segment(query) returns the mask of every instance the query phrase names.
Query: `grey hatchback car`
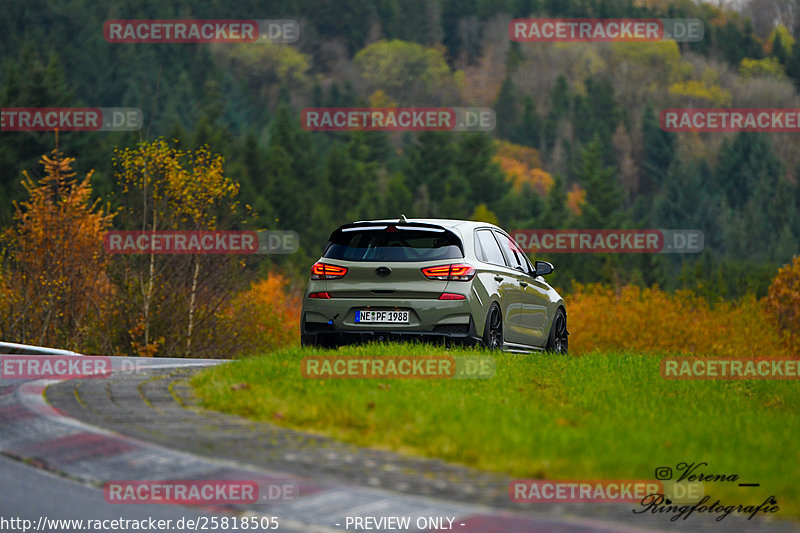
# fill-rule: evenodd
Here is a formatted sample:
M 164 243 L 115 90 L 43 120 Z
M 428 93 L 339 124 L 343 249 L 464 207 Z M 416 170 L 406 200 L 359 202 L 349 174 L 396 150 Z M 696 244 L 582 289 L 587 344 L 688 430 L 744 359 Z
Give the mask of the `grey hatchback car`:
M 303 345 L 337 346 L 350 343 L 412 339 L 483 345 L 489 348 L 523 352 L 545 350 L 566 354 L 568 346 L 567 314 L 563 298 L 542 278 L 554 270 L 550 262 L 538 261 L 533 265 L 508 234 L 497 226 L 482 222 L 439 219 L 406 219 L 403 215 L 400 219 L 363 221 L 343 225 L 332 233 L 321 258 L 311 268 L 311 279 L 304 295 L 301 319 L 301 341 Z

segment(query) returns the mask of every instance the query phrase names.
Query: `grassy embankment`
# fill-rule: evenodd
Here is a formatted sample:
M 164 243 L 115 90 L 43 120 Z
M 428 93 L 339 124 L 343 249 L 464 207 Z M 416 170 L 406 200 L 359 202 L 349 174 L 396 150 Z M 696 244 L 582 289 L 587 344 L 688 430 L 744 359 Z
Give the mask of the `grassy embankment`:
M 476 355 L 474 351 L 406 345 L 376 345 L 329 352 L 290 348 L 205 370 L 192 380 L 205 407 L 321 434 L 352 443 L 448 460 L 521 478 L 572 479 L 652 479 L 657 466 L 675 466 L 681 462 L 707 462 L 704 473 L 738 474 L 741 482 L 761 483 L 759 489 L 742 489 L 735 483 L 706 483 L 705 492 L 727 504 L 759 504 L 768 495 L 776 495 L 783 515 L 800 516 L 800 453 L 796 442 L 800 431 L 800 391 L 796 381 L 674 381 L 661 378 L 658 356 L 633 353 L 596 353 L 578 356 L 496 354 L 496 375 L 490 379 L 413 380 L 409 379 L 325 380 L 303 378 L 300 368 L 303 357 L 313 354 L 364 355 Z

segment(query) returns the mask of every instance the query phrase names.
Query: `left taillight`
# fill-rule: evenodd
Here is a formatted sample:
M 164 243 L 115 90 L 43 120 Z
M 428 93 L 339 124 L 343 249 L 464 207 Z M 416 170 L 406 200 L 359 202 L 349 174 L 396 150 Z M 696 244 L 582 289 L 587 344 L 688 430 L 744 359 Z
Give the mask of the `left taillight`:
M 338 279 L 344 277 L 348 270 L 346 267 L 344 267 L 317 262 L 312 266 L 311 273 L 311 280 L 325 280 Z
M 469 281 L 475 276 L 476 269 L 470 265 L 466 264 L 449 264 L 423 268 L 421 270 L 424 275 L 429 279 L 448 281 Z

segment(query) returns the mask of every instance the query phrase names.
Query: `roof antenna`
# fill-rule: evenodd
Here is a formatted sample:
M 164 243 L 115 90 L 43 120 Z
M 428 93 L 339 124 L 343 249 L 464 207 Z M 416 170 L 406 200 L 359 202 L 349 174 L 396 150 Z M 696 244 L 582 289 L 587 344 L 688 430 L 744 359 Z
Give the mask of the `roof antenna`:
M 407 223 L 408 221 L 405 215 L 403 214 L 401 214 L 400 221 L 402 223 Z

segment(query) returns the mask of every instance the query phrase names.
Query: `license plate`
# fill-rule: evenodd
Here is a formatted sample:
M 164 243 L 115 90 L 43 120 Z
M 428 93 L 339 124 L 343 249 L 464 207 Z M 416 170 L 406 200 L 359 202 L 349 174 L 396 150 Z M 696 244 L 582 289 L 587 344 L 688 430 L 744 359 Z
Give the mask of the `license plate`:
M 390 323 L 405 324 L 409 323 L 409 311 L 389 311 L 367 310 L 357 310 L 355 314 L 355 322 L 360 323 Z

